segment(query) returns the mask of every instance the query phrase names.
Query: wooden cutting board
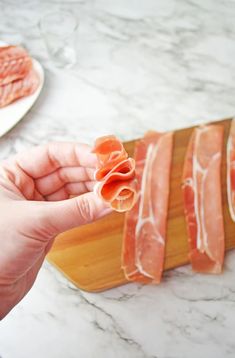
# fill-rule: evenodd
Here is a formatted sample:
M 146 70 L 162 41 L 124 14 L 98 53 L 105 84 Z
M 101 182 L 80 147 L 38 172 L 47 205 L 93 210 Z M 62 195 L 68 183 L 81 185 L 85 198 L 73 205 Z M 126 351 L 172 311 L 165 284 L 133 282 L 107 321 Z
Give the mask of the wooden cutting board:
M 125 278 L 121 269 L 121 254 L 124 214 L 118 213 L 112 213 L 106 217 L 91 224 L 70 230 L 57 236 L 54 244 L 47 258 L 54 265 L 70 280 L 78 287 L 84 290 L 92 292 L 102 291 L 113 287 L 127 283 Z M 174 140 L 173 158 L 170 185 L 169 214 L 168 213 L 167 233 L 166 252 L 164 270 L 171 269 L 188 263 L 188 246 L 186 228 L 183 209 L 181 182 L 182 171 L 186 148 L 193 128 L 182 129 L 175 131 Z M 230 126 L 230 119 L 214 123 L 224 125 L 224 140 L 222 166 L 222 190 L 226 245 L 226 250 L 235 247 L 235 225 L 232 221 L 228 210 L 226 184 L 226 144 Z M 133 155 L 135 141 L 131 141 L 124 145 L 130 156 Z

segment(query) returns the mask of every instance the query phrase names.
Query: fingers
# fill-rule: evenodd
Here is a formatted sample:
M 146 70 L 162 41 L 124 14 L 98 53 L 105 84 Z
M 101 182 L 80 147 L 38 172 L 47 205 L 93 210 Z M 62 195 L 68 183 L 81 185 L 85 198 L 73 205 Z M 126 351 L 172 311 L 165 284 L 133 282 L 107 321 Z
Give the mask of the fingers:
M 0 169 L 1 182 L 1 186 L 13 193 L 17 196 L 31 200 L 44 200 L 43 196 L 40 193 L 35 187 L 35 183 L 33 179 L 22 170 L 12 159 L 8 161 L 4 161 L 1 166 Z
M 72 195 L 76 196 L 79 195 L 92 191 L 95 184 L 95 182 L 83 182 L 79 183 L 69 183 L 65 185 L 61 188 L 55 192 L 45 196 L 43 197 L 48 201 L 56 201 L 68 199 Z
M 39 178 L 35 180 L 35 187 L 43 196 L 47 196 L 52 194 L 58 191 L 66 185 L 64 184 L 72 183 L 76 184 L 81 182 L 82 186 L 84 186 L 83 182 L 89 183 L 89 181 L 93 181 L 95 168 L 73 167 L 64 167 L 58 169 L 52 173 L 43 177 Z M 65 190 L 69 194 L 73 194 L 77 195 L 84 192 L 89 191 L 86 189 L 85 191 L 83 190 L 76 191 L 71 193 Z
M 53 142 L 43 146 L 35 147 L 28 151 L 23 153 L 19 153 L 16 157 L 16 163 L 21 167 L 23 171 L 34 179 L 49 175 L 59 168 L 68 167 L 76 167 L 95 168 L 97 161 L 95 154 L 91 153 L 91 149 L 89 145 L 84 144 L 61 142 Z
M 40 213 L 38 213 L 38 226 L 41 222 L 44 225 L 43 232 L 47 232 L 50 237 L 53 237 L 59 233 L 78 226 L 83 225 L 98 219 L 105 215 L 112 212 L 112 209 L 102 200 L 94 193 L 90 192 L 74 198 L 62 201 L 52 202 L 44 202 L 40 203 Z M 45 231 L 45 227 L 47 228 Z
M 2 166 L 8 178 L 20 191 L 25 198 L 31 200 L 61 200 L 68 198 L 71 195 L 79 195 L 91 190 L 93 184 L 86 184 L 90 181 L 93 181 L 95 167 L 97 159 L 95 155 L 91 153 L 91 149 L 88 145 L 82 144 L 60 142 L 62 143 L 51 143 L 47 145 L 34 148 L 27 152 L 18 154 L 14 159 L 6 161 Z M 85 184 L 75 185 L 69 186 L 70 183 L 79 183 L 81 182 Z
M 6 179 L 16 186 L 25 198 L 31 200 L 47 200 L 51 201 L 68 199 L 72 195 L 79 195 L 87 192 L 93 190 L 94 182 L 93 180 L 95 168 L 73 167 L 67 167 L 58 169 L 52 173 L 40 178 L 33 180 L 30 176 L 25 173 L 25 171 L 12 161 L 3 163 L 2 168 Z

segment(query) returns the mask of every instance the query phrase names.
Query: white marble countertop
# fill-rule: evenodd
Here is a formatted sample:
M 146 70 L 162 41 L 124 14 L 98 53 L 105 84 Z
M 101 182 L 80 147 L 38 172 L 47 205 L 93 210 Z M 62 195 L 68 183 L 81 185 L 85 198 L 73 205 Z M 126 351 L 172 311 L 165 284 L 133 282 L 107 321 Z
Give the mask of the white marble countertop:
M 166 130 L 235 115 L 235 1 L 189 0 L 168 0 L 164 1 L 148 0 L 70 0 L 64 2 L 57 0 L 24 0 L 20 1 L 14 0 L 0 0 L 0 38 L 11 43 L 22 43 L 42 64 L 46 71 L 46 84 L 40 99 L 20 124 L 0 140 L 0 159 L 4 158 L 24 148 L 53 140 L 83 141 L 92 143 L 97 136 L 112 132 L 125 141 L 140 136 L 149 128 Z M 140 357 L 157 358 L 218 358 L 235 356 L 235 253 L 226 254 L 224 274 L 216 277 L 193 274 L 189 266 L 165 273 L 161 286 L 154 287 L 131 284 L 99 294 L 90 294 L 78 290 L 50 265 L 45 263 L 31 292 L 0 324 L 0 358 L 136 358 Z M 78 63 L 73 69 L 63 71 L 55 68 L 50 61 L 37 28 L 38 16 L 56 8 L 71 9 L 80 19 L 78 38 Z

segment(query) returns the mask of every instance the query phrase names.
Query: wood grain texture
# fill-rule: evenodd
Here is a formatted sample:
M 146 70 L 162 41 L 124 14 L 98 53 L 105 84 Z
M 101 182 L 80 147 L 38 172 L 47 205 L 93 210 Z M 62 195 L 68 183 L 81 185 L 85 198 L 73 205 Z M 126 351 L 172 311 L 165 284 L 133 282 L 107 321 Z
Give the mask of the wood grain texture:
M 82 289 L 91 292 L 95 292 L 105 290 L 123 284 L 128 283 L 125 278 L 121 269 L 121 252 L 124 218 L 124 214 L 116 213 L 112 213 L 106 217 L 91 224 L 78 228 L 73 229 L 61 234 L 56 238 L 52 249 L 47 257 L 49 261 L 59 269 L 69 279 L 77 286 Z M 188 245 L 185 220 L 184 217 L 181 184 L 181 179 L 184 159 L 187 146 L 193 128 L 182 129 L 175 131 L 174 140 L 173 157 L 170 184 L 170 189 L 169 210 L 167 228 L 167 238 L 164 270 L 171 269 L 188 263 Z M 224 125 L 224 137 L 222 167 L 222 194 L 225 228 L 226 250 L 235 247 L 235 225 L 232 221 L 228 210 L 226 184 L 226 144 L 230 126 L 230 119 L 214 123 Z M 130 156 L 133 155 L 135 141 L 124 144 Z

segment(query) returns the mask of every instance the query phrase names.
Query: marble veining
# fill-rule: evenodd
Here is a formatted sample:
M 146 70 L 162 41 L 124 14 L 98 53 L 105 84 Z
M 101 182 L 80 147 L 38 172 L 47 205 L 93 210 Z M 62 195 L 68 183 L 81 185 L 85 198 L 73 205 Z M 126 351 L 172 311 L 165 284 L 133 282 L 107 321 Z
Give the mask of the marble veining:
M 10 43 L 22 43 L 45 67 L 46 83 L 40 98 L 31 110 L 19 124 L 0 140 L 0 160 L 8 157 L 18 151 L 53 140 L 83 141 L 91 144 L 97 136 L 113 132 L 124 141 L 141 136 L 148 129 L 167 130 L 227 117 L 234 116 L 235 80 L 235 1 L 229 0 L 214 1 L 210 0 L 168 0 L 164 1 L 146 0 L 121 0 L 117 1 L 101 0 L 21 0 L 0 0 L 0 39 Z M 140 358 L 208 358 L 235 357 L 235 254 L 231 251 L 226 257 L 224 273 L 217 277 L 194 274 L 188 266 L 164 273 L 163 283 L 156 287 L 130 284 L 97 294 L 86 293 L 77 289 L 49 264 L 45 263 L 31 292 L 0 324 L 0 358 Z M 81 19 L 77 39 L 78 63 L 73 69 L 63 71 L 56 68 L 49 58 L 37 24 L 41 15 L 59 8 L 72 10 Z

